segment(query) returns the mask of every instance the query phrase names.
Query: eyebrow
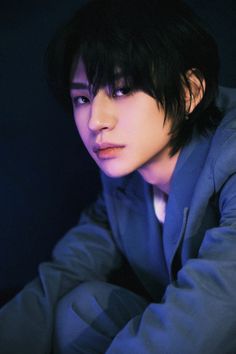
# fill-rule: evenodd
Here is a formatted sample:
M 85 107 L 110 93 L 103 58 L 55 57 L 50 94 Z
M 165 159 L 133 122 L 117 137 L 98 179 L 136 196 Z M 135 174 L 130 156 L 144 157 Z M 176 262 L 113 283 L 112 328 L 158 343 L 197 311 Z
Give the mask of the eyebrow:
M 79 89 L 90 90 L 90 85 L 86 83 L 82 82 L 72 82 L 70 83 L 70 87 L 71 91 L 73 89 Z M 114 75 L 114 77 L 115 81 L 119 81 L 119 80 L 124 78 L 124 76 L 122 72 L 116 72 Z
M 70 89 L 84 89 L 88 90 L 89 89 L 89 85 L 85 83 L 81 82 L 71 82 L 70 85 Z

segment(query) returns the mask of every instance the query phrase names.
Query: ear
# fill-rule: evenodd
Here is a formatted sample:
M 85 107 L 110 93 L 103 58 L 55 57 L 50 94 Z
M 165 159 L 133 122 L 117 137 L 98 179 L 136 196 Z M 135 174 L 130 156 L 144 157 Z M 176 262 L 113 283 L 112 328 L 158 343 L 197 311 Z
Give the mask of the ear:
M 188 82 L 188 85 L 185 85 L 185 93 L 186 113 L 188 114 L 192 113 L 195 108 L 201 101 L 203 97 L 205 92 L 206 84 L 204 77 L 200 79 L 196 69 L 189 69 L 186 74 L 186 78 Z

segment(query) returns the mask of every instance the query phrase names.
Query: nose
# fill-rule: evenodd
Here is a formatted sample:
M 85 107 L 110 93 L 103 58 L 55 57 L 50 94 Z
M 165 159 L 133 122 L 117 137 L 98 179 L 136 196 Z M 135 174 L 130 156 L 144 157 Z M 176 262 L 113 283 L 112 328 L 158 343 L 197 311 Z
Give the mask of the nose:
M 116 118 L 114 108 L 112 101 L 112 100 L 103 90 L 99 90 L 95 97 L 93 99 L 91 106 L 90 117 L 88 125 L 89 129 L 94 132 L 97 132 L 101 130 L 109 130 L 113 129 L 116 123 Z

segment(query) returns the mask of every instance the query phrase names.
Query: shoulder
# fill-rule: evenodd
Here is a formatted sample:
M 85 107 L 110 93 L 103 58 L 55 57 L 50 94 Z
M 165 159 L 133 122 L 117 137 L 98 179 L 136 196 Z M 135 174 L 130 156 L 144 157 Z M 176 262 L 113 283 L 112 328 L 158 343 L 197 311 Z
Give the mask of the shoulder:
M 219 94 L 217 98 L 217 102 L 216 103 L 220 110 L 226 113 L 226 112 L 235 108 L 236 108 L 236 88 L 231 88 L 219 86 Z
M 209 161 L 213 170 L 216 188 L 222 185 L 230 175 L 236 173 L 236 109 L 232 109 L 226 113 L 220 124 L 216 130 L 213 136 L 209 153 Z
M 236 130 L 236 108 L 235 108 L 226 112 L 221 122 L 213 135 L 212 143 L 212 147 L 217 147 L 221 151 L 223 147 L 218 145 L 220 144 L 227 145 L 229 139 L 233 138 L 235 136 Z

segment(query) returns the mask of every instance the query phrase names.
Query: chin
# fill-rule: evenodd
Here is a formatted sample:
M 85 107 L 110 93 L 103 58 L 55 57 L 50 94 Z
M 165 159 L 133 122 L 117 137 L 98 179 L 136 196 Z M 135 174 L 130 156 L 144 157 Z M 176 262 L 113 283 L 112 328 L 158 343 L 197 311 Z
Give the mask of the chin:
M 129 168 L 124 169 L 115 167 L 106 168 L 99 166 L 100 169 L 109 177 L 113 178 L 117 178 L 126 176 L 131 173 L 133 172 L 133 170 Z

